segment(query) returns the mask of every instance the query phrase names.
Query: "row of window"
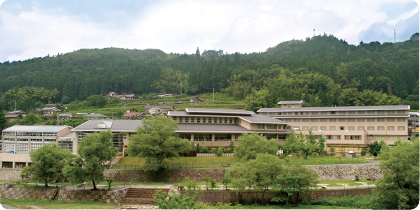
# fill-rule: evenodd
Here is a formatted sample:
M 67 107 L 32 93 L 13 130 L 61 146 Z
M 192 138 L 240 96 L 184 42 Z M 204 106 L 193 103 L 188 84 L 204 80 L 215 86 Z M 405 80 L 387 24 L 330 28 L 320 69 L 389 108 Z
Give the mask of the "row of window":
M 303 119 L 280 119 L 287 122 L 297 122 L 310 122 L 308 121 L 315 122 L 359 122 L 385 122 L 385 118 L 337 118 L 339 119 L 333 118 L 328 119 L 326 118 L 314 118 L 308 119 L 310 118 L 307 118 Z M 404 118 L 387 118 L 386 121 L 389 122 L 393 122 L 397 121 L 400 122 L 404 122 L 407 120 Z
M 328 126 L 330 127 L 325 126 L 321 126 L 320 125 L 319 130 L 324 131 L 328 130 L 327 129 L 331 131 L 336 131 L 338 127 L 338 130 L 346 130 L 346 126 Z M 365 130 L 366 127 L 364 126 L 349 126 L 348 125 L 347 130 L 356 130 L 357 127 L 357 130 Z M 302 126 L 302 130 L 318 130 L 318 126 L 310 126 L 312 127 L 306 126 Z M 378 126 L 377 125 L 376 130 L 385 130 L 385 126 Z M 386 126 L 387 130 L 395 130 L 395 126 Z M 375 130 L 375 126 L 367 126 L 367 130 Z M 397 126 L 397 129 L 400 130 L 404 130 L 406 129 L 405 126 Z M 300 126 L 292 126 L 296 129 L 294 130 L 300 130 Z
M 173 116 L 172 120 L 182 123 L 182 122 L 189 123 L 189 122 L 193 123 L 197 122 L 198 123 L 221 123 L 228 124 L 226 123 L 232 124 L 232 123 L 236 124 L 238 123 L 238 119 L 237 118 L 219 117 L 179 117 Z
M 265 129 L 265 125 L 266 127 L 266 129 L 286 129 L 287 127 L 287 125 L 283 125 L 269 124 L 255 124 L 257 125 L 257 129 Z
M 194 141 L 212 141 L 212 134 L 194 134 Z M 231 141 L 232 139 L 232 135 L 230 134 L 215 134 L 215 141 Z M 279 135 L 275 134 L 268 134 L 266 135 L 267 139 L 269 139 L 286 140 L 286 135 L 284 134 Z M 191 138 L 191 134 L 179 134 L 180 138 L 190 140 Z M 238 139 L 240 134 L 234 134 L 234 138 L 237 139 Z
M 386 136 L 386 139 L 385 136 L 367 136 L 367 139 L 370 140 L 380 140 L 378 141 L 385 140 L 395 140 L 397 139 L 402 141 L 407 139 L 407 137 L 405 136 L 398 136 L 396 139 L 396 136 Z M 345 135 L 344 138 L 346 140 L 360 140 L 363 138 L 359 135 Z M 328 140 L 341 140 L 341 135 L 325 135 L 324 138 Z M 316 137 L 318 140 L 320 136 L 318 135 Z
M 316 111 L 308 112 L 310 111 L 302 112 L 261 112 L 261 114 L 266 115 L 268 115 L 267 114 L 272 116 L 275 115 L 310 115 L 308 114 L 315 115 L 334 115 L 338 114 L 343 115 L 352 115 L 357 113 L 358 114 L 386 114 L 384 113 L 390 114 L 394 114 L 396 113 L 401 114 L 405 114 L 406 112 L 406 110 L 397 110 L 399 111 L 391 110 L 386 111 L 382 110 L 377 110 L 379 111 L 374 110 L 370 110 L 370 111 L 323 111 Z
M 3 136 L 35 136 L 52 137 L 57 137 L 57 132 L 2 132 Z
M 54 141 L 45 141 L 44 143 L 36 141 L 29 143 L 28 142 L 26 138 L 26 141 L 18 141 L 16 144 L 14 140 L 13 141 L 5 140 L 3 145 L 3 153 L 24 154 L 29 154 L 29 148 L 30 146 L 30 151 L 35 151 L 40 148 L 45 144 L 53 144 L 56 142 Z M 73 151 L 73 142 L 71 141 L 58 141 L 58 145 L 64 149 L 71 151 Z

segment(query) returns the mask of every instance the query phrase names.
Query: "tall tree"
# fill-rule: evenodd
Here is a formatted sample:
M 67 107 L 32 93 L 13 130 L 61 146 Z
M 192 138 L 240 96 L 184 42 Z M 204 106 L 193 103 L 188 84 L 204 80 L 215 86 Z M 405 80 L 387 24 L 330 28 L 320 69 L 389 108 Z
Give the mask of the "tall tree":
M 397 142 L 393 148 L 389 150 L 389 147 L 383 147 L 379 156 L 381 161 L 379 166 L 381 170 L 384 170 L 383 177 L 377 180 L 377 187 L 375 196 L 373 202 L 380 202 L 382 205 L 376 208 L 399 209 L 412 209 L 419 205 L 419 138 L 415 138 L 410 142 Z
M 178 137 L 174 130 L 179 127 L 176 122 L 166 117 L 155 117 L 143 120 L 143 125 L 137 129 L 137 134 L 130 136 L 130 140 L 128 145 L 127 152 L 130 156 L 138 156 L 146 159 L 145 172 L 150 174 L 159 176 L 169 168 L 162 162 L 168 158 L 178 158 L 182 154 L 187 153 L 193 150 L 189 141 Z
M 276 140 L 273 139 L 268 141 L 262 136 L 256 133 L 251 133 L 253 134 L 243 134 L 239 136 L 238 141 L 240 141 L 239 145 L 235 148 L 235 152 L 234 156 L 238 158 L 243 161 L 245 161 L 256 158 L 258 154 L 262 154 L 266 153 L 275 155 L 278 150 L 279 145 Z
M 96 191 L 96 184 L 105 179 L 104 175 L 104 171 L 106 166 L 105 164 L 111 162 L 113 158 L 115 158 L 118 152 L 118 149 L 113 147 L 112 139 L 113 135 L 110 130 L 97 133 L 96 132 L 85 137 L 79 142 L 78 151 L 79 156 L 73 159 L 71 163 L 65 167 L 64 171 L 64 175 L 71 181 L 76 184 L 81 184 L 87 181 L 92 181 L 94 189 Z
M 48 187 L 48 183 L 58 178 L 62 175 L 62 171 L 66 164 L 68 160 L 72 159 L 75 156 L 69 151 L 63 149 L 55 144 L 44 144 L 42 147 L 30 153 L 30 158 L 32 162 L 30 166 L 24 167 L 22 171 L 22 177 L 30 177 L 32 180 L 37 181 L 44 182 L 45 186 Z

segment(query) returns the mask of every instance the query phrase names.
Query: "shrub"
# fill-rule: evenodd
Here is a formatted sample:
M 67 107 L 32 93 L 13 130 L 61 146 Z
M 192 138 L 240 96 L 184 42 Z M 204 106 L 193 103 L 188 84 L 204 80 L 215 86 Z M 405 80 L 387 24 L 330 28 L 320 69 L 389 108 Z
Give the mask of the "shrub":
M 212 153 L 216 154 L 217 148 L 213 148 L 209 151 Z
M 200 152 L 203 153 L 208 153 L 208 151 L 209 151 L 207 147 L 205 147 L 205 146 L 201 148 Z
M 363 148 L 361 152 L 361 155 L 364 156 L 365 156 L 367 152 L 367 148 Z
M 224 151 L 224 153 L 231 153 L 232 152 L 230 148 L 225 148 Z
M 218 157 L 222 156 L 222 155 L 224 152 L 224 148 L 223 147 L 219 147 L 215 152 L 215 153 Z
M 212 190 L 216 187 L 217 187 L 216 184 L 216 180 L 215 182 L 212 178 L 210 181 Z
M 359 181 L 360 179 L 359 180 L 359 175 L 355 175 L 355 181 Z

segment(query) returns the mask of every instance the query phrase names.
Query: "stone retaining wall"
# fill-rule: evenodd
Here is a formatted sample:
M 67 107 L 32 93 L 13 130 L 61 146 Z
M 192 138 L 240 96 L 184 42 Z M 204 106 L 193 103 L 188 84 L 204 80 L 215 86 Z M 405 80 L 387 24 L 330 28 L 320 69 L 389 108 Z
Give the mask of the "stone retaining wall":
M 84 190 L 59 190 L 56 200 L 75 201 L 99 202 L 108 203 L 119 203 L 119 201 L 115 195 L 114 191 L 98 190 L 100 191 Z
M 384 171 L 379 169 L 379 165 L 374 163 L 369 163 L 365 164 L 348 164 L 328 165 L 306 166 L 306 167 L 314 170 L 319 176 L 318 181 L 341 180 L 347 180 L 354 179 L 355 175 L 359 175 L 359 179 L 376 178 L 383 178 L 382 172 Z
M 319 176 L 318 181 L 351 179 L 358 175 L 360 179 L 373 178 L 382 178 L 382 170 L 379 170 L 379 164 L 369 163 L 367 164 L 348 164 L 307 166 L 305 166 L 314 170 L 318 173 Z M 187 176 L 194 178 L 198 181 L 202 181 L 205 174 L 206 175 L 210 176 L 216 181 L 221 181 L 223 178 L 223 169 L 219 168 L 205 168 L 201 169 L 197 168 L 183 168 L 179 169 L 171 169 L 170 172 L 169 181 L 182 181 Z M 150 181 L 142 169 L 111 169 L 103 171 L 106 177 L 113 177 L 114 181 L 135 182 L 139 182 Z M 3 169 L 0 172 L 0 180 L 20 180 L 21 170 Z
M 48 200 L 53 197 L 57 189 L 38 189 L 18 188 L 0 188 L 0 199 L 28 199 L 26 200 L 35 199 L 39 199 Z

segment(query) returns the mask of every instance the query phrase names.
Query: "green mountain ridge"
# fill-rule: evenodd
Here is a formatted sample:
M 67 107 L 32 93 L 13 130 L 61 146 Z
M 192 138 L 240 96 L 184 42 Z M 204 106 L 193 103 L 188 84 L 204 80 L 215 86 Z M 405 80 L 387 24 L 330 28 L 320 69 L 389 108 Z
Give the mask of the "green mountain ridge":
M 292 40 L 281 43 L 260 53 L 238 53 L 227 54 L 220 50 L 204 50 L 201 54 L 198 48 L 196 54 L 169 54 L 157 49 L 142 50 L 115 48 L 93 49 L 81 49 L 73 52 L 20 61 L 0 63 L 0 101 L 4 109 L 9 110 L 13 100 L 28 100 L 19 96 L 18 89 L 27 86 L 53 91 L 53 95 L 39 100 L 43 103 L 52 102 L 60 102 L 64 97 L 68 100 L 84 100 L 91 95 L 105 94 L 112 91 L 122 94 L 127 93 L 144 94 L 161 92 L 170 93 L 180 93 L 181 80 L 183 84 L 183 92 L 192 95 L 214 91 L 223 91 L 237 98 L 249 98 L 249 104 L 259 98 L 259 102 L 247 108 L 274 105 L 276 100 L 308 100 L 308 105 L 321 106 L 344 105 L 360 105 L 379 104 L 374 101 L 366 101 L 366 97 L 379 99 L 384 93 L 399 100 L 384 100 L 380 103 L 400 103 L 409 104 L 418 109 L 419 60 L 419 49 L 418 32 L 408 40 L 396 44 L 374 42 L 352 45 L 331 35 L 314 36 L 305 40 Z

